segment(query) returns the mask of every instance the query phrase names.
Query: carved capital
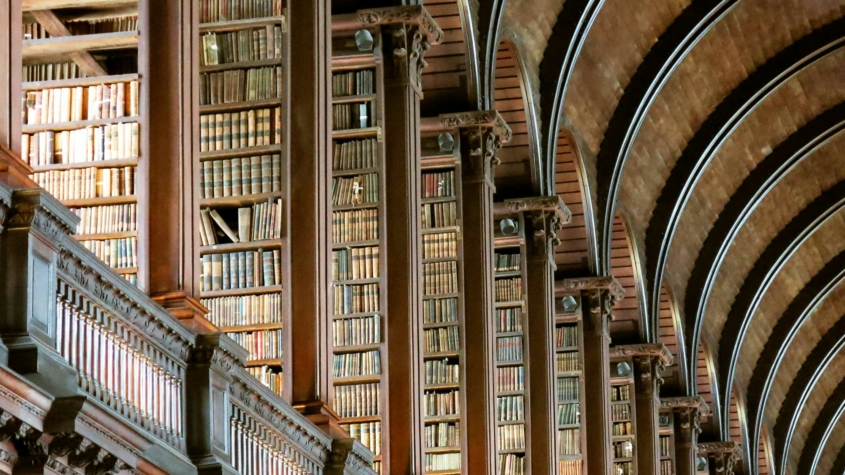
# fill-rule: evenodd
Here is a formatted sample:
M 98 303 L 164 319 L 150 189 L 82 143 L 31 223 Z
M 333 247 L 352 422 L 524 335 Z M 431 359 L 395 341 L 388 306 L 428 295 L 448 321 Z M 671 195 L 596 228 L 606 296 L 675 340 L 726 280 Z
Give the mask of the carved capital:
M 499 161 L 496 155 L 501 148 L 502 144 L 510 140 L 512 132 L 498 112 L 494 110 L 468 112 L 440 115 L 440 122 L 446 127 L 459 129 L 462 136 L 463 175 L 466 182 L 479 181 L 484 181 L 493 187 L 493 172 Z
M 566 279 L 556 282 L 555 287 L 556 293 L 563 293 L 586 292 L 592 290 L 604 290 L 606 294 L 608 312 L 620 301 L 625 297 L 625 291 L 621 284 L 612 276 L 599 276 L 597 277 L 587 277 Z
M 554 248 L 561 243 L 556 233 L 567 223 L 571 221 L 571 212 L 565 205 L 559 196 L 543 196 L 526 198 L 510 199 L 504 201 L 502 208 L 506 209 L 508 214 L 524 213 L 526 221 L 530 224 L 531 233 L 533 238 L 529 247 L 529 258 L 540 258 L 547 261 L 554 267 Z
M 191 348 L 189 362 L 193 364 L 210 364 L 228 374 L 237 367 L 244 367 L 249 353 L 239 345 L 219 333 L 212 334 L 201 334 L 197 336 L 195 345 Z
M 368 27 L 384 25 L 415 25 L 426 38 L 431 45 L 439 44 L 443 39 L 444 34 L 433 18 L 423 6 L 397 6 L 360 10 L 357 13 L 358 21 L 364 26 Z
M 698 454 L 708 457 L 716 473 L 727 475 L 733 475 L 735 466 L 741 461 L 741 453 L 739 445 L 732 441 L 727 442 L 707 442 L 698 444 Z
M 41 189 L 26 189 L 15 191 L 12 195 L 11 204 L 7 207 L 5 229 L 36 229 L 45 236 L 58 247 L 63 243 L 67 236 L 74 233 L 78 218 L 65 208 L 54 198 Z
M 665 365 L 671 365 L 673 361 L 673 356 L 666 346 L 661 343 L 640 343 L 642 344 L 618 345 L 610 348 L 610 357 L 632 357 L 646 359 L 651 359 L 660 360 Z

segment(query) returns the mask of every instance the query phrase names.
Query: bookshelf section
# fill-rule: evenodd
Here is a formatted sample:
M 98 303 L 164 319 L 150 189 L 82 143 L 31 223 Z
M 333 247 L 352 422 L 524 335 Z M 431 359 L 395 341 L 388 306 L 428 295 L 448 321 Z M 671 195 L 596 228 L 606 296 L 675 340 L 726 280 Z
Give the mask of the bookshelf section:
M 659 414 L 660 475 L 676 475 L 675 462 L 675 452 L 674 415 L 672 410 L 661 410 Z
M 558 292 L 555 296 L 555 358 L 558 475 L 583 475 L 583 448 L 585 444 L 583 437 L 585 432 L 581 415 L 584 392 L 583 363 L 583 331 L 581 317 L 581 300 L 579 295 Z
M 364 52 L 358 51 L 353 38 L 335 37 L 332 67 L 332 163 L 332 280 L 333 406 L 340 419 L 341 427 L 375 454 L 374 469 L 381 474 L 382 420 L 382 383 L 386 328 L 386 280 L 384 206 L 384 153 L 381 131 L 377 126 L 383 115 L 379 32 L 373 30 L 375 48 Z M 444 397 L 430 401 L 433 406 L 445 412 L 453 403 Z
M 499 475 L 520 475 L 530 473 L 528 434 L 528 377 L 525 360 L 527 353 L 526 342 L 528 318 L 524 287 L 527 266 L 524 236 L 524 222 L 521 214 L 495 221 L 493 268 L 494 272 L 496 360 L 497 382 L 496 386 L 497 442 L 498 471 Z
M 460 473 L 464 465 L 465 416 L 466 410 L 462 363 L 464 358 L 463 268 L 461 230 L 461 175 L 458 139 L 449 134 L 450 139 L 441 147 L 438 134 L 427 134 L 421 137 L 422 160 L 421 189 L 423 295 L 423 369 L 424 380 L 423 413 L 426 437 L 424 467 L 427 473 Z
M 287 111 L 287 43 L 284 4 L 279 0 L 235 0 L 231 2 L 200 0 L 200 58 L 199 93 L 200 151 L 198 167 L 200 171 L 199 209 L 200 255 L 202 268 L 201 301 L 209 310 L 208 319 L 249 352 L 248 371 L 278 395 L 282 395 L 285 387 L 283 373 L 285 330 L 289 306 L 285 293 L 287 252 L 285 242 L 289 226 L 286 221 L 288 161 L 286 133 Z
M 613 472 L 622 475 L 637 475 L 636 436 L 635 391 L 633 379 L 633 363 L 631 358 L 612 360 L 610 371 L 611 376 L 610 385 L 611 428 L 613 457 Z
M 139 235 L 139 222 L 146 222 L 145 187 L 148 173 L 141 144 L 143 80 L 138 73 L 138 2 L 130 2 L 119 9 L 83 4 L 49 10 L 28 11 L 23 14 L 22 37 L 22 124 L 21 157 L 33 170 L 32 179 L 71 209 L 81 219 L 76 236 L 84 246 L 133 284 L 139 284 L 138 276 L 146 270 L 144 234 Z

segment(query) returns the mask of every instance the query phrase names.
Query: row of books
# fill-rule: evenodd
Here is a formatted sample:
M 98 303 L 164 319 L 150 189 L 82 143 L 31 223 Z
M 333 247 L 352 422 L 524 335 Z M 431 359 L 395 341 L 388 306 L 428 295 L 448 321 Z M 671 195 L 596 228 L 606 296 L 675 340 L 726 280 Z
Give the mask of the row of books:
M 620 436 L 633 435 L 633 427 L 632 422 L 614 422 L 612 426 L 612 436 Z
M 368 139 L 354 140 L 342 142 L 337 141 L 333 142 L 333 171 L 342 171 L 373 168 L 377 167 L 378 147 L 376 138 L 369 138 Z
M 631 419 L 631 409 L 630 404 L 613 404 L 611 408 L 612 421 L 626 421 Z
M 497 450 L 516 450 L 525 448 L 525 424 L 509 424 L 497 427 Z
M 522 300 L 523 296 L 522 291 L 522 281 L 521 277 L 515 277 L 513 278 L 499 279 L 495 281 L 495 296 L 497 302 L 506 302 Z
M 627 461 L 625 462 L 614 462 L 613 466 L 613 470 L 616 475 L 634 475 L 634 466 L 632 462 Z
M 75 121 L 109 119 L 139 116 L 139 81 L 131 81 L 82 87 L 84 86 L 45 89 L 26 91 L 23 123 L 29 125 L 48 124 Z
M 561 402 L 579 399 L 579 394 L 580 380 L 576 377 L 558 377 L 556 384 L 557 401 Z
M 511 337 L 497 337 L 496 342 L 496 346 L 497 362 L 509 362 L 522 361 L 523 357 L 523 340 L 521 336 L 513 336 Z
M 626 401 L 630 400 L 630 385 L 623 385 L 619 386 L 611 386 L 611 401 Z
M 561 430 L 558 430 L 557 440 L 558 444 L 558 456 L 571 455 L 577 455 L 581 453 L 580 429 L 565 429 Z
M 454 180 L 455 170 L 439 172 L 426 172 L 422 174 L 423 181 L 422 188 L 422 198 L 455 197 Z
M 332 213 L 332 235 L 334 243 L 340 243 L 373 240 L 378 239 L 378 209 L 360 209 L 362 210 L 342 211 L 336 211 Z
M 526 474 L 526 462 L 525 457 L 515 454 L 500 454 L 498 458 L 498 473 L 501 475 L 522 475 Z
M 615 442 L 613 445 L 613 454 L 614 458 L 629 458 L 633 457 L 633 445 L 628 441 L 624 441 L 622 442 Z
M 85 77 L 85 74 L 77 64 L 71 61 L 65 62 L 47 63 L 23 65 L 22 72 L 22 81 L 25 82 L 73 79 Z
M 423 301 L 423 324 L 449 323 L 457 321 L 458 313 L 458 303 L 457 298 L 453 297 L 439 299 L 428 299 Z
M 364 384 L 344 385 L 335 387 L 334 402 L 333 409 L 342 418 L 364 417 L 377 416 L 380 414 L 380 385 L 377 383 L 368 383 Z
M 510 307 L 512 308 L 496 309 L 496 332 L 519 332 L 523 331 L 522 319 L 523 319 L 522 309 L 517 307 Z
M 273 25 L 269 24 L 262 27 L 251 28 L 228 32 L 209 32 L 202 36 L 202 50 L 200 56 L 200 61 L 202 66 L 226 64 L 281 58 L 282 54 L 282 31 L 281 24 Z
M 200 23 L 218 22 L 278 16 L 283 14 L 283 0 L 199 0 Z
M 333 321 L 333 344 L 335 347 L 346 346 L 352 346 L 374 344 L 381 342 L 381 317 L 377 314 L 372 316 L 357 318 L 341 319 Z
M 282 310 L 282 296 L 276 292 L 267 294 L 220 297 L 202 299 L 201 303 L 211 312 L 206 316 L 209 321 L 219 327 L 228 327 L 232 326 L 265 324 L 281 322 Z
M 660 464 L 660 475 L 674 475 L 673 467 L 672 462 L 671 460 L 662 460 Z
M 523 366 L 511 366 L 509 367 L 504 367 L 496 368 L 497 375 L 496 378 L 496 389 L 501 392 L 519 391 L 523 391 L 525 382 Z
M 582 475 L 582 462 L 579 460 L 562 460 L 558 462 L 558 475 Z
M 353 280 L 379 278 L 380 272 L 379 247 L 375 246 L 370 247 L 350 248 L 333 251 L 333 259 L 332 276 L 334 281 L 343 280 Z
M 203 199 L 275 192 L 281 191 L 282 162 L 280 154 L 269 154 L 265 155 L 202 162 L 200 179 Z
M 556 372 L 563 372 L 580 371 L 580 362 L 579 353 L 575 351 L 570 352 L 556 353 Z
M 458 384 L 460 381 L 460 365 L 457 363 L 452 363 L 446 358 L 441 360 L 428 360 L 424 361 L 424 385 Z
M 89 168 L 65 170 L 53 170 L 33 174 L 32 179 L 41 187 L 60 200 L 86 199 L 100 197 L 106 197 L 129 196 L 134 194 L 134 177 L 135 167 L 123 167 L 121 168 Z
M 283 392 L 284 380 L 283 373 L 279 372 L 278 368 L 274 368 L 266 365 L 263 366 L 246 368 L 248 372 L 275 393 L 281 396 Z
M 576 403 L 557 404 L 557 420 L 558 425 L 563 425 L 576 424 L 580 422 L 580 404 Z
M 425 425 L 424 431 L 426 443 L 425 448 L 451 447 L 456 447 L 460 445 L 461 438 L 459 422 L 440 422 L 436 423 L 429 423 Z
M 93 240 L 83 241 L 82 244 L 97 257 L 111 267 L 116 269 L 137 267 L 137 241 L 135 237 L 125 238 L 99 240 Z
M 425 472 L 444 471 L 456 471 L 461 470 L 461 459 L 462 455 L 459 453 L 440 453 L 428 454 L 425 454 Z
M 456 352 L 460 350 L 460 338 L 457 325 L 424 330 L 424 336 L 423 349 L 425 353 Z
M 670 436 L 660 436 L 660 453 L 661 457 L 670 457 L 672 453 L 672 445 Z
M 452 258 L 457 256 L 457 234 L 453 232 L 441 233 L 427 234 L 423 235 L 423 259 L 433 259 Z
M 250 352 L 249 360 L 277 359 L 283 357 L 283 334 L 282 330 L 261 330 L 263 331 L 232 333 L 226 335 Z
M 203 255 L 201 259 L 203 272 L 202 291 L 212 291 L 256 288 L 263 286 L 273 286 L 281 284 L 281 250 L 264 251 L 260 249 L 256 251 L 245 251 L 209 254 Z
M 80 218 L 76 233 L 82 235 L 89 234 L 110 233 L 129 232 L 136 231 L 137 219 L 137 213 L 136 204 L 125 204 L 121 205 L 113 205 L 89 207 L 77 208 L 71 208 L 71 212 Z
M 377 350 L 362 352 L 337 354 L 333 355 L 333 373 L 336 378 L 359 376 L 376 375 L 381 374 L 380 352 Z
M 138 15 L 123 16 L 98 19 L 67 21 L 63 22 L 65 26 L 72 36 L 94 34 L 133 31 L 138 29 Z M 46 39 L 51 37 L 48 31 L 39 23 L 23 23 L 23 40 Z
M 377 173 L 366 174 L 348 177 L 334 177 L 332 184 L 332 204 L 336 206 L 361 204 L 364 203 L 376 203 L 379 199 L 379 186 Z
M 252 109 L 244 111 L 227 113 L 206 114 L 200 115 L 200 143 L 202 152 L 211 151 L 229 150 L 256 146 L 277 145 L 281 143 L 281 111 L 280 107 L 264 109 Z
M 443 294 L 457 293 L 459 290 L 458 286 L 457 261 L 447 261 L 445 262 L 427 263 L 423 265 L 424 295 L 429 296 Z
M 262 68 L 238 69 L 200 74 L 200 105 L 214 105 L 281 98 L 284 84 L 281 66 Z
M 64 164 L 135 158 L 139 157 L 140 149 L 139 143 L 140 137 L 139 123 L 131 122 L 87 127 L 73 130 L 57 131 L 44 131 L 31 134 L 22 134 L 22 155 L 30 165 L 39 166 L 55 164 Z
M 565 347 L 572 347 L 579 346 L 578 329 L 577 325 L 564 325 L 556 328 L 556 347 L 560 348 Z
M 281 235 L 282 206 L 281 199 L 275 200 L 271 199 L 265 202 L 256 203 L 249 207 L 237 208 L 237 220 L 236 233 L 216 209 L 202 209 L 200 214 L 201 220 L 200 232 L 202 245 L 209 246 L 229 241 L 233 243 L 280 239 Z
M 356 95 L 367 95 L 374 94 L 375 89 L 374 78 L 374 71 L 368 69 L 348 72 L 334 73 L 332 79 L 332 96 L 337 97 Z
M 519 421 L 525 419 L 524 397 L 520 395 L 515 396 L 505 396 L 497 398 L 497 421 Z
M 375 104 L 369 102 L 355 103 L 336 104 L 332 106 L 333 118 L 332 126 L 334 130 L 363 129 L 373 126 L 372 117 L 372 109 Z
M 423 229 L 437 228 L 457 225 L 457 205 L 455 201 L 441 203 L 430 203 L 422 205 L 422 225 Z
M 337 316 L 354 313 L 366 313 L 379 311 L 379 289 L 378 284 L 364 284 L 360 285 L 333 285 L 334 315 Z
M 423 398 L 423 408 L 425 416 L 443 416 L 456 415 L 460 414 L 460 397 L 459 390 L 449 390 L 445 392 L 429 391 L 425 391 Z
M 341 424 L 341 428 L 347 431 L 351 437 L 357 439 L 375 455 L 377 456 L 381 455 L 381 422 L 370 422 L 368 423 L 361 423 Z
M 511 272 L 520 270 L 521 262 L 521 254 L 517 253 L 500 253 L 496 252 L 494 258 L 495 268 L 496 272 Z

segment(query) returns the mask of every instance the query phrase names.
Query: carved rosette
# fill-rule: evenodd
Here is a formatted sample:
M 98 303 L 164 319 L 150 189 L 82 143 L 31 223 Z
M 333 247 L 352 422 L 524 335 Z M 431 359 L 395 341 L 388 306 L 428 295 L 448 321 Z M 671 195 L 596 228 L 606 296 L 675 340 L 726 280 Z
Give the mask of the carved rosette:
M 713 467 L 717 473 L 728 475 L 733 475 L 735 466 L 741 461 L 741 453 L 739 445 L 732 441 L 728 442 L 707 442 L 698 444 L 698 454 L 708 457 Z

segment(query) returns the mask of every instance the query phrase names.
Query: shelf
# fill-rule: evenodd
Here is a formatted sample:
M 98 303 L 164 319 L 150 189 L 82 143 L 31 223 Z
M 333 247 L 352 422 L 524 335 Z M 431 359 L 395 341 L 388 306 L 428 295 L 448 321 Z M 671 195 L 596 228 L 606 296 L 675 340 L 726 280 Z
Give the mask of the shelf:
M 511 332 L 496 332 L 495 335 L 497 338 L 500 337 L 522 336 L 523 336 L 523 332 L 521 331 L 513 331 Z
M 273 66 L 282 66 L 282 58 L 273 58 L 271 59 L 257 60 L 214 65 L 200 66 L 200 73 L 215 72 L 237 69 L 246 69 L 259 68 Z
M 619 463 L 630 462 L 634 461 L 632 457 L 614 457 L 613 460 L 614 463 Z
M 283 16 L 268 17 L 237 20 L 232 20 L 215 22 L 201 23 L 199 27 L 200 33 L 217 32 L 225 32 L 251 28 L 263 27 L 268 25 L 285 24 L 285 17 Z
M 337 205 L 332 205 L 332 211 L 345 211 L 367 209 L 371 209 L 380 207 L 380 202 L 368 202 L 366 203 L 353 204 Z
M 334 377 L 332 382 L 336 385 L 350 384 L 371 383 L 375 383 L 380 382 L 381 378 L 380 373 L 375 375 L 354 376 L 342 377 Z
M 558 430 L 580 429 L 581 427 L 580 423 L 575 423 L 573 424 L 558 424 L 557 427 Z
M 520 391 L 497 391 L 496 393 L 496 397 L 515 396 L 524 395 L 526 391 L 522 390 L 518 390 Z
M 133 274 L 137 274 L 139 268 L 135 267 L 125 267 L 123 268 L 113 268 L 118 274 L 122 275 Z
M 580 454 L 559 454 L 557 457 L 558 460 L 565 461 L 581 461 L 582 459 L 582 455 Z
M 282 144 L 275 144 L 271 145 L 267 145 L 248 147 L 211 151 L 200 152 L 200 162 L 230 158 L 248 157 L 281 153 Z
M 523 273 L 519 270 L 515 271 L 507 271 L 495 272 L 495 277 L 497 278 L 512 277 L 521 277 Z
M 121 32 L 92 34 L 22 41 L 22 59 L 26 60 L 49 55 L 66 55 L 80 51 L 109 50 L 132 48 L 138 48 L 138 31 Z
M 219 328 L 221 332 L 228 333 L 237 333 L 266 330 L 274 330 L 283 328 L 283 322 L 273 322 L 271 323 L 251 324 L 228 326 L 220 326 Z
M 442 384 L 434 384 L 424 385 L 424 390 L 456 390 L 460 389 L 460 383 L 444 383 Z
M 215 253 L 243 251 L 249 251 L 261 249 L 281 247 L 282 243 L 280 239 L 274 239 L 270 240 L 265 240 L 218 244 L 207 246 L 200 246 L 200 255 L 210 254 Z
M 343 249 L 347 248 L 358 247 L 364 247 L 379 246 L 379 240 L 366 240 L 364 241 L 352 241 L 337 243 L 333 243 L 332 246 L 333 250 Z
M 452 358 L 456 358 L 460 357 L 460 353 L 457 351 L 452 352 L 425 352 L 423 356 L 425 360 L 426 359 L 435 359 Z
M 454 298 L 459 297 L 462 295 L 459 293 L 446 293 L 442 294 L 428 295 L 423 297 L 423 300 L 435 300 L 449 298 Z
M 425 475 L 461 475 L 463 471 L 459 470 L 438 470 L 436 471 L 427 471 L 426 470 Z
M 369 344 L 359 345 L 337 346 L 333 346 L 333 353 L 338 354 L 349 353 L 362 352 L 367 351 L 380 350 L 381 346 L 381 343 L 373 343 Z
M 423 259 L 422 262 L 424 264 L 428 263 L 432 263 L 449 262 L 458 260 L 457 256 L 450 256 L 452 257 L 431 258 L 427 259 Z
M 459 422 L 460 418 L 460 414 L 453 414 L 451 415 L 429 416 L 424 416 L 424 422 L 427 423 L 452 422 Z
M 497 419 L 497 426 L 518 425 L 523 425 L 527 422 L 523 419 L 522 420 L 510 421 L 498 421 Z
M 522 366 L 525 364 L 523 360 L 518 360 L 520 361 L 496 361 L 496 366 L 499 367 Z
M 561 399 L 556 399 L 555 402 L 557 404 L 580 404 L 580 399 L 565 399 L 559 400 Z
M 518 449 L 514 449 L 498 450 L 497 453 L 500 454 L 522 454 L 526 453 L 527 449 L 525 448 L 520 448 Z
M 444 447 L 427 447 L 424 449 L 426 454 L 441 453 L 446 453 L 459 452 L 462 450 L 461 446 L 446 446 Z M 426 473 L 432 473 L 431 471 Z
M 494 303 L 495 308 L 522 307 L 525 305 L 524 300 L 517 300 L 515 301 L 496 302 L 495 305 Z
M 356 95 L 338 96 L 332 98 L 332 104 L 339 104 L 350 103 L 365 102 L 377 100 L 377 94 L 366 94 L 364 95 Z
M 367 279 L 357 279 L 337 280 L 333 280 L 331 284 L 338 285 L 358 285 L 371 284 L 375 284 L 380 282 L 380 278 L 369 278 Z
M 348 139 L 361 138 L 376 137 L 381 135 L 381 131 L 380 127 L 366 127 L 368 128 L 338 130 L 332 131 L 332 139 Z
M 250 360 L 247 361 L 246 366 L 249 367 L 272 366 L 283 366 L 283 359 L 279 358 L 274 358 L 272 359 Z
M 430 329 L 447 327 L 458 326 L 460 325 L 460 322 L 456 321 L 451 321 L 453 322 L 448 322 L 430 323 L 424 324 L 423 328 L 426 329 Z
M 561 347 L 556 347 L 555 351 L 558 352 L 572 352 L 577 351 L 581 348 L 578 346 L 565 346 Z
M 580 370 L 576 370 L 574 371 L 564 371 L 556 372 L 556 376 L 561 377 L 574 377 L 582 375 Z
M 239 289 L 204 291 L 201 292 L 201 298 L 209 298 L 233 296 L 253 295 L 275 293 L 282 291 L 282 285 L 277 285 L 275 286 L 261 286 L 249 288 Z
M 137 232 L 133 231 L 128 232 L 101 233 L 89 234 L 82 234 L 74 236 L 77 241 L 88 241 L 99 240 L 116 239 L 137 237 Z
M 375 312 L 349 313 L 350 314 L 334 315 L 332 320 L 339 320 L 355 318 L 362 318 L 375 316 L 383 314 L 377 311 Z
M 382 419 L 380 415 L 376 415 L 372 416 L 367 416 L 351 417 L 345 418 L 341 417 L 340 420 L 341 423 L 361 423 L 374 422 L 378 422 Z
M 456 232 L 456 233 L 460 232 L 460 226 L 445 226 L 443 227 L 424 228 L 421 231 L 422 234 L 436 234 L 441 233 Z
M 124 82 L 139 81 L 139 74 L 124 74 L 119 75 L 88 77 L 70 79 L 22 82 L 22 91 L 28 91 L 57 88 L 74 87 L 83 87 Z
M 90 161 L 70 163 L 63 163 L 44 165 L 33 165 L 31 166 L 34 172 L 43 172 L 55 170 L 63 170 L 89 168 L 108 168 L 138 166 L 138 158 L 127 158 L 125 159 L 104 160 L 94 161 Z
M 281 98 L 272 98 L 270 99 L 252 100 L 246 101 L 232 102 L 220 104 L 204 105 L 200 106 L 200 114 L 221 113 L 259 108 L 267 108 L 281 105 Z
M 62 204 L 69 208 L 110 205 L 137 203 L 137 197 L 133 195 L 128 195 L 126 196 L 106 197 L 88 198 L 68 200 L 60 200 Z
M 451 196 L 449 197 L 439 197 L 421 198 L 421 204 L 440 203 L 457 201 L 455 196 Z
M 616 436 L 612 436 L 612 440 L 615 441 L 625 441 L 630 440 L 635 438 L 635 435 L 614 435 Z
M 555 318 L 555 324 L 567 324 L 576 323 L 581 320 L 580 311 L 572 314 L 556 315 Z
M 332 172 L 333 177 L 354 176 L 380 172 L 380 168 L 359 168 L 361 169 L 340 170 Z
M 611 401 L 610 404 L 613 405 L 631 404 L 630 400 L 626 400 L 622 401 Z
M 106 125 L 110 125 L 122 123 L 135 123 L 141 119 L 137 116 L 123 116 L 125 117 L 75 121 L 47 123 L 43 124 L 25 124 L 20 127 L 23 134 L 32 134 L 45 131 L 65 131 L 81 129 L 89 127 L 96 127 Z
M 250 206 L 254 204 L 267 201 L 271 199 L 274 201 L 283 197 L 283 192 L 271 192 L 265 193 L 214 198 L 200 199 L 200 206 L 204 208 L 213 207 L 243 207 Z

